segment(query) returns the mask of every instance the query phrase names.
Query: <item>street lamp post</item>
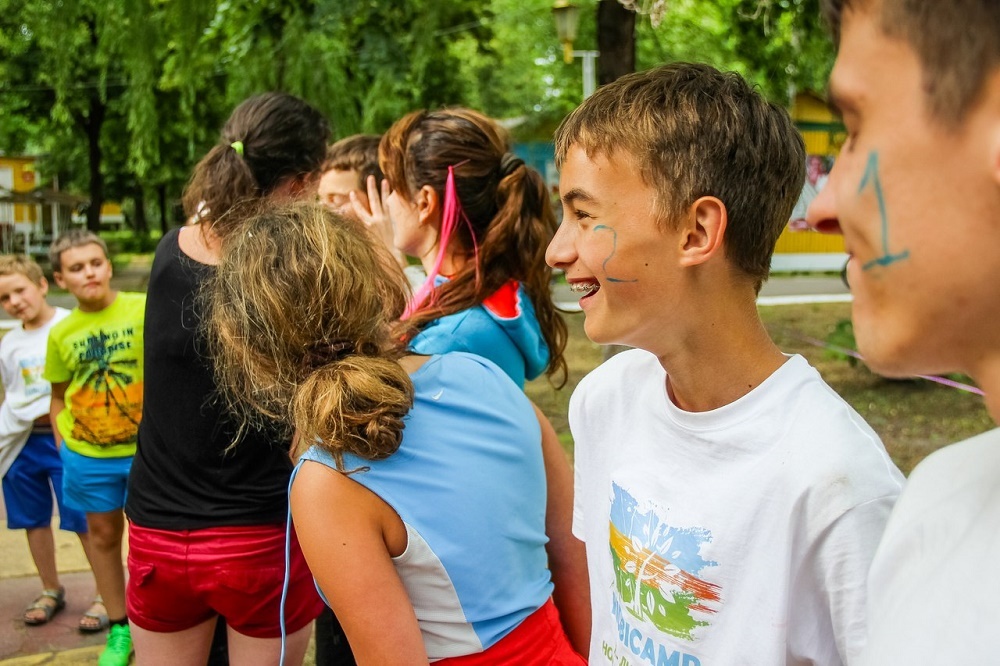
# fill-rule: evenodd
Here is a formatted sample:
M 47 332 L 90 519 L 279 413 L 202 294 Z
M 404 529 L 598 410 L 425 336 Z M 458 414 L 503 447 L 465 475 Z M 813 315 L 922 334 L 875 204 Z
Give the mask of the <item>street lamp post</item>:
M 599 52 L 594 50 L 573 50 L 572 45 L 576 38 L 579 19 L 580 7 L 567 0 L 556 0 L 552 8 L 558 36 L 563 46 L 564 62 L 570 64 L 574 57 L 582 58 L 583 67 L 583 95 L 584 99 L 590 96 L 596 88 L 596 62 Z
M 599 55 L 599 51 L 593 50 L 582 50 L 584 51 L 572 50 L 572 56 L 582 58 L 583 78 L 583 96 L 585 100 L 589 96 L 596 90 L 596 60 Z

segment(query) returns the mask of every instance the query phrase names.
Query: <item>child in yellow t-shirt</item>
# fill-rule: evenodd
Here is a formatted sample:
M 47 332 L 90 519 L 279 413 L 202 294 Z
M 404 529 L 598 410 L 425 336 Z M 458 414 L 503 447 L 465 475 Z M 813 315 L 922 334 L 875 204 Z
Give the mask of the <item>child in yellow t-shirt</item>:
M 122 562 L 123 507 L 128 476 L 135 450 L 138 425 L 142 411 L 144 294 L 120 293 L 110 287 L 112 268 L 104 241 L 89 231 L 73 230 L 55 240 L 50 250 L 54 280 L 77 298 L 78 306 L 49 333 L 45 378 L 52 383 L 51 418 L 64 466 L 64 492 L 66 503 L 86 513 L 92 548 L 91 563 L 99 591 L 107 608 L 110 624 L 108 642 L 99 662 L 100 666 L 127 666 L 133 649 L 125 605 L 125 580 Z

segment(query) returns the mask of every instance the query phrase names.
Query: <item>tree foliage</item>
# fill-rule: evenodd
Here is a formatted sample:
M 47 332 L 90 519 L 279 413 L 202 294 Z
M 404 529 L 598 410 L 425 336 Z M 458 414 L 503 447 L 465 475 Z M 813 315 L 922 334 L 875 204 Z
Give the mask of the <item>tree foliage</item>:
M 681 60 L 707 62 L 723 69 L 738 71 L 757 85 L 773 101 L 787 105 L 795 91 L 806 90 L 823 91 L 833 60 L 832 46 L 821 23 L 818 0 L 671 0 L 660 24 L 654 28 L 648 19 L 640 22 L 638 29 L 639 67 L 648 67 L 659 62 Z
M 396 118 L 413 109 L 459 104 L 473 106 L 499 118 L 516 119 L 515 134 L 522 138 L 548 138 L 558 121 L 581 100 L 580 61 L 564 65 L 554 30 L 550 0 L 266 0 L 0 0 L 0 151 L 45 155 L 42 172 L 65 188 L 89 193 L 95 203 L 106 197 L 131 202 L 133 212 L 147 201 L 161 202 L 161 221 L 165 223 L 170 202 L 176 200 L 194 163 L 211 145 L 230 110 L 249 94 L 279 89 L 305 98 L 326 113 L 336 136 L 385 130 Z M 746 74 L 776 101 L 787 102 L 790 89 L 822 87 L 833 55 L 819 25 L 817 0 L 671 0 L 659 26 L 640 16 L 636 26 L 637 68 L 677 59 L 705 61 Z M 577 0 L 583 10 L 577 49 L 595 49 L 597 0 Z

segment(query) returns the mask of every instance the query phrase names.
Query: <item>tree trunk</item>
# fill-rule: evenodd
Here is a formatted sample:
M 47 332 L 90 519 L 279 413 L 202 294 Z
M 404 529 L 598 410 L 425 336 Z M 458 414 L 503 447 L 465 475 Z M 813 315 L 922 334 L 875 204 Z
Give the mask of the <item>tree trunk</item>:
M 90 205 L 87 212 L 87 229 L 95 233 L 100 232 L 100 214 L 103 201 L 103 177 L 101 169 L 102 157 L 102 152 L 100 144 L 100 136 L 106 113 L 106 108 L 95 90 L 90 99 L 89 115 L 83 122 L 88 141 L 88 148 L 90 183 Z
M 167 206 L 167 196 L 166 185 L 161 184 L 157 189 L 160 218 L 160 226 L 162 235 L 166 235 L 169 229 L 169 216 Z
M 635 29 L 636 15 L 634 11 L 626 8 L 617 0 L 600 0 L 597 6 L 597 41 L 600 54 L 597 67 L 598 85 L 604 85 L 635 70 Z
M 148 222 L 145 207 L 145 201 L 144 190 L 140 185 L 136 191 L 133 198 L 134 208 L 134 230 L 138 235 L 147 236 L 149 231 Z

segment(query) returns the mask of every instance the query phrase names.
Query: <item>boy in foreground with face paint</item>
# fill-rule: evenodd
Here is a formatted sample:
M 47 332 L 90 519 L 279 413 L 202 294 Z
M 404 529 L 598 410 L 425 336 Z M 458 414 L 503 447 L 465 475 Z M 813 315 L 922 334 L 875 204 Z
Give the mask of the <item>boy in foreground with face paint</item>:
M 736 74 L 723 74 L 706 65 L 674 64 L 625 77 L 600 89 L 565 120 L 555 136 L 564 219 L 546 254 L 550 265 L 564 270 L 570 286 L 581 294 L 587 335 L 596 342 L 637 347 L 612 358 L 581 382 L 570 403 L 570 422 L 576 444 L 575 535 L 586 542 L 593 606 L 590 663 L 763 664 L 843 664 L 858 654 L 865 638 L 865 576 L 902 480 L 876 435 L 800 356 L 785 356 L 768 337 L 756 310 L 756 294 L 767 275 L 774 246 L 802 187 L 804 145 L 784 110 L 767 102 Z
M 995 314 L 1000 294 L 1000 110 L 1000 5 L 994 0 L 838 0 L 823 6 L 840 48 L 830 82 L 830 100 L 842 113 L 848 136 L 827 186 L 810 207 L 809 222 L 819 229 L 843 232 L 850 259 L 847 271 L 853 295 L 854 331 L 867 364 L 882 375 L 898 376 L 959 371 L 970 375 L 985 391 L 987 407 L 995 420 L 1000 414 L 1000 342 Z M 869 643 L 859 664 L 997 664 L 1000 640 L 996 625 L 1000 610 L 998 561 L 1000 557 L 1000 435 L 994 430 L 935 453 L 914 470 L 890 520 L 870 571 Z

